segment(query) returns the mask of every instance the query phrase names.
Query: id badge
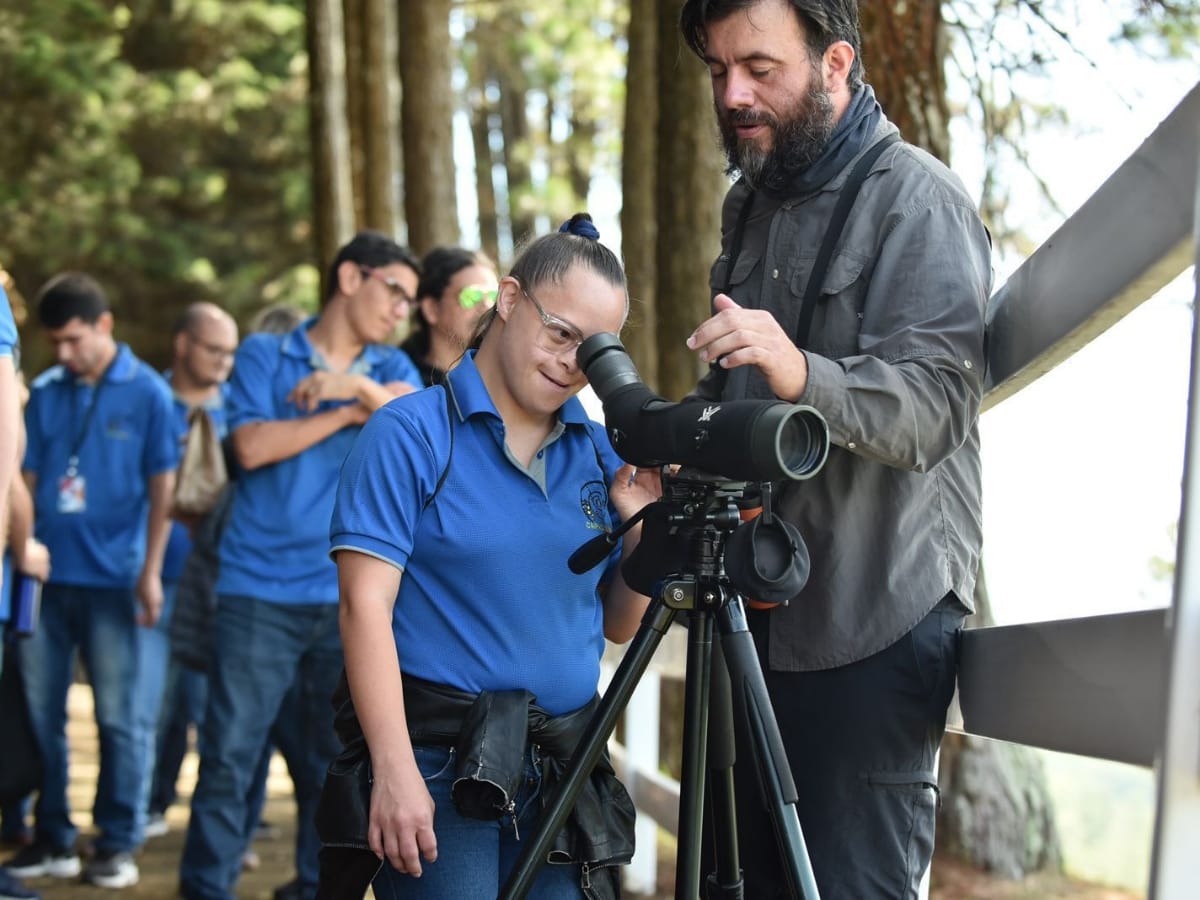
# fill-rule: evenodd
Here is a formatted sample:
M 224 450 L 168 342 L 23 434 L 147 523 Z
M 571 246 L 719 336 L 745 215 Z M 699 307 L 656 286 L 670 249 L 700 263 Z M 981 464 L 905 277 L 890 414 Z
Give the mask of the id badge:
M 86 511 L 86 485 L 84 477 L 79 474 L 68 474 L 61 477 L 58 481 L 58 512 L 67 514 L 80 513 Z

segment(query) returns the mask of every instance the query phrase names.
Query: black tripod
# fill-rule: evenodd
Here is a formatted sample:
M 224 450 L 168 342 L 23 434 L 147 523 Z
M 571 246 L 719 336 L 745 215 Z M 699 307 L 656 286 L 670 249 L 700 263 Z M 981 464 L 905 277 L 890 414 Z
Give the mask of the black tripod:
M 701 895 L 701 851 L 706 770 L 711 770 L 712 808 L 716 869 L 706 880 L 708 900 L 744 896 L 737 842 L 733 778 L 733 704 L 745 716 L 753 740 L 750 748 L 770 815 L 792 898 L 818 900 L 818 892 L 797 815 L 797 795 L 740 597 L 725 575 L 723 557 L 725 538 L 741 523 L 735 500 L 742 495 L 743 483 L 690 480 L 667 487 L 668 518 L 687 537 L 687 560 L 681 571 L 660 581 L 642 622 L 571 759 L 568 770 L 502 891 L 504 900 L 518 900 L 525 897 L 645 669 L 679 611 L 689 612 L 689 634 L 685 681 L 685 708 L 675 900 L 697 900 Z M 721 653 L 713 655 L 714 619 L 719 628 Z M 714 738 L 713 759 L 708 760 L 710 727 Z M 639 521 L 641 513 L 623 525 L 622 531 Z

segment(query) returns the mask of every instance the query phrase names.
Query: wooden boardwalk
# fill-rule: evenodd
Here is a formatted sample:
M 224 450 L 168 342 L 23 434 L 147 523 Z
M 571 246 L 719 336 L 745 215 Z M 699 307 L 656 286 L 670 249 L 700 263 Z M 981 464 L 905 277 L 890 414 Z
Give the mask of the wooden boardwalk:
M 38 878 L 28 880 L 27 884 L 41 893 L 44 900 L 110 900 L 116 896 L 152 900 L 169 900 L 177 895 L 178 867 L 188 816 L 188 804 L 196 777 L 197 759 L 193 751 L 185 760 L 180 779 L 180 799 L 166 814 L 171 831 L 166 836 L 150 839 L 137 856 L 142 879 L 135 887 L 117 891 L 82 884 L 79 879 Z M 289 775 L 279 755 L 272 762 L 264 819 L 278 827 L 278 837 L 256 840 L 252 847 L 262 862 L 256 870 L 244 872 L 238 884 L 237 893 L 240 900 L 271 900 L 273 889 L 294 878 L 293 857 L 295 808 Z M 78 683 L 71 686 L 69 698 L 68 740 L 70 751 L 70 780 L 69 797 L 75 823 L 80 830 L 80 848 L 86 848 L 92 833 L 91 811 L 98 771 L 98 746 L 90 686 Z M 14 852 L 10 849 L 4 853 L 5 859 Z

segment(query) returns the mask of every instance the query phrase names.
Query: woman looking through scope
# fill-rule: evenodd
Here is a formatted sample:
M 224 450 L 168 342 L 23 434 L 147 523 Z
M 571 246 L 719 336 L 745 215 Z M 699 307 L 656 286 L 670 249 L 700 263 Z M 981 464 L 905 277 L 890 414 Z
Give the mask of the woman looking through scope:
M 558 231 L 529 243 L 499 285 L 496 306 L 481 320 L 472 348 L 440 385 L 389 404 L 372 417 L 345 462 L 331 528 L 331 546 L 339 571 L 342 634 L 350 699 L 370 754 L 373 773 L 366 843 L 384 863 L 372 886 L 378 898 L 495 898 L 520 852 L 519 836 L 536 830 L 547 780 L 563 769 L 594 705 L 604 638 L 624 643 L 634 635 L 649 599 L 626 586 L 619 565 L 640 539 L 639 528 L 628 533 L 602 565 L 580 576 L 568 571 L 567 556 L 596 534 L 614 529 L 662 492 L 657 471 L 638 471 L 617 459 L 601 426 L 588 418 L 575 396 L 586 382 L 575 357 L 580 342 L 595 333 L 620 331 L 629 306 L 624 271 L 585 214 L 577 214 Z M 550 864 L 540 871 L 531 898 L 582 897 L 581 883 L 616 889 L 616 866 L 632 852 L 632 805 L 615 778 L 597 768 L 591 801 L 578 804 Z M 490 742 L 473 740 L 486 728 Z

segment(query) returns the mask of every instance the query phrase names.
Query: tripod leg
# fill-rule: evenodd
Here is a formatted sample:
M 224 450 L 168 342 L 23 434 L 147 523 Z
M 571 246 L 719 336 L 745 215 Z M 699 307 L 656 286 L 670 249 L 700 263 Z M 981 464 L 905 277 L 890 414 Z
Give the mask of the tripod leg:
M 710 674 L 712 662 L 713 618 L 709 611 L 693 611 L 689 620 L 689 637 L 685 684 L 683 749 L 680 785 L 679 828 L 677 847 L 675 897 L 679 900 L 696 900 L 700 895 L 700 877 L 703 830 L 703 812 L 707 746 Z
M 734 598 L 718 612 L 721 635 L 720 643 L 729 672 L 733 702 L 748 724 L 752 740 L 751 750 L 781 854 L 782 865 L 792 896 L 806 900 L 819 900 L 819 894 L 798 818 L 798 797 L 755 647 L 740 600 Z
M 557 836 L 562 829 L 578 795 L 599 759 L 620 715 L 627 705 L 634 689 L 675 616 L 676 610 L 667 607 L 657 597 L 644 615 L 643 622 L 631 643 L 570 761 L 566 774 L 558 786 L 553 799 L 544 811 L 536 829 L 521 854 L 500 895 L 505 900 L 520 900 L 527 895 Z
M 709 824 L 717 868 L 709 877 L 706 884 L 706 900 L 740 900 L 745 895 L 738 847 L 737 824 L 733 769 L 736 757 L 735 737 L 729 675 L 722 653 L 714 653 L 711 662 L 708 746 Z

